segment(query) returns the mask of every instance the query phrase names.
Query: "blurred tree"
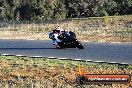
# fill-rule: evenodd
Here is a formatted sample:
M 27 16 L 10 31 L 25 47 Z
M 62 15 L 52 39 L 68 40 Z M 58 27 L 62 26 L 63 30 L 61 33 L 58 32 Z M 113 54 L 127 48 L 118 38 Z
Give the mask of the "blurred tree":
M 66 10 L 64 2 L 64 0 L 58 0 L 54 3 L 53 4 L 54 11 L 53 14 L 53 18 L 58 19 L 65 19 L 66 17 Z
M 132 0 L 114 0 L 117 4 L 118 13 L 121 15 L 128 14 L 132 14 Z
M 6 18 L 9 20 L 13 19 L 13 10 L 14 4 L 13 0 L 2 0 L 2 7 L 6 10 L 4 11 L 6 15 Z
M 132 14 L 132 0 L 0 0 L 0 8 L 1 6 L 2 10 L 0 10 L 0 17 L 1 15 L 1 14 L 5 14 L 5 18 L 9 20 L 17 19 L 18 20 L 46 20 L 57 19 L 74 18 L 90 17 L 93 16 L 105 16 L 106 14 L 109 15 L 117 15 L 115 14 L 121 15 L 128 14 Z

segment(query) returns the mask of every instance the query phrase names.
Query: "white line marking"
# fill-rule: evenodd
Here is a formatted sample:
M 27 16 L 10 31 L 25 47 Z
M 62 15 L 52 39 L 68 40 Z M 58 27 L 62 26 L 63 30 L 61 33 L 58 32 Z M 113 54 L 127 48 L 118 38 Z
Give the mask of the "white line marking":
M 65 60 L 69 58 L 58 58 L 60 59 L 64 59 Z
M 57 57 L 46 57 L 50 59 L 55 59 Z
M 104 63 L 104 61 L 94 61 L 92 62 L 100 63 Z
M 9 56 L 9 54 L 0 54 L 4 56 Z
M 119 63 L 122 64 L 129 64 L 127 63 Z
M 21 57 L 25 55 L 16 55 L 14 56 L 18 56 Z
M 88 62 L 94 62 L 91 60 L 85 60 Z
M 39 58 L 44 56 L 30 56 L 28 57 L 32 57 Z
M 75 59 L 73 60 L 81 61 L 83 59 Z
M 113 64 L 117 64 L 117 62 L 107 62 Z

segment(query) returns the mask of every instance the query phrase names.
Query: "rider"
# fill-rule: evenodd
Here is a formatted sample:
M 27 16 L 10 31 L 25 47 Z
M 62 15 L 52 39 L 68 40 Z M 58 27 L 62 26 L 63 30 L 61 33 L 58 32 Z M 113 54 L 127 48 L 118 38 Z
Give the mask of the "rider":
M 52 41 L 53 39 L 53 45 L 56 45 L 57 48 L 59 48 L 58 42 L 62 42 L 60 41 L 62 40 L 58 39 L 58 36 L 62 34 L 63 31 L 60 26 L 59 26 L 55 27 L 55 29 L 53 30 L 53 34 L 52 37 L 53 35 Z
M 59 26 L 55 27 L 55 29 L 53 31 L 52 36 L 51 34 L 52 38 L 51 38 L 53 41 L 53 45 L 56 45 L 57 48 L 59 48 L 58 42 L 62 42 L 60 41 L 62 40 L 58 39 L 58 36 L 64 33 L 69 36 L 71 36 L 75 37 L 75 33 L 74 33 L 70 31 L 64 30 Z

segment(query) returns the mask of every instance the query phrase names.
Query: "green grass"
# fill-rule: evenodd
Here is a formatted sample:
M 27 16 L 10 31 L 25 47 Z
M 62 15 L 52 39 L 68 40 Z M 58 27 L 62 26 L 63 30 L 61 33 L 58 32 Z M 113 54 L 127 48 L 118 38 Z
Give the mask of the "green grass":
M 75 86 L 77 86 L 76 80 L 75 80 L 77 76 L 79 73 L 78 68 L 79 70 L 79 66 L 83 66 L 86 72 L 86 73 L 91 74 L 128 74 L 132 75 L 132 65 L 121 65 L 115 64 L 99 63 L 79 61 L 67 60 L 52 59 L 42 58 L 35 58 L 25 57 L 7 56 L 0 56 L 0 81 L 1 79 L 0 86 L 1 88 L 10 87 L 10 86 L 13 88 L 36 88 L 32 86 L 36 86 L 38 88 L 42 88 L 42 86 L 45 86 L 47 88 L 69 88 L 75 88 Z M 102 85 L 93 84 L 91 85 L 83 85 L 83 87 L 90 88 L 97 88 L 95 87 L 102 88 L 111 88 L 112 86 L 115 88 L 120 88 L 121 85 L 123 87 L 121 88 L 126 88 L 127 86 L 127 84 L 114 84 L 108 85 L 100 84 Z M 11 81 L 12 83 L 9 82 Z M 62 78 L 63 76 L 63 80 Z
M 31 66 L 35 67 L 33 66 L 38 67 L 46 66 L 48 67 L 57 66 L 66 68 L 65 67 L 65 66 L 69 68 L 76 67 L 74 68 L 78 68 L 78 66 L 81 66 L 79 65 L 86 67 L 91 67 L 89 66 L 93 67 L 96 66 L 94 67 L 99 67 L 100 69 L 100 67 L 104 69 L 106 68 L 106 69 L 110 67 L 110 68 L 114 69 L 112 68 L 117 68 L 121 67 L 117 65 L 119 64 L 114 64 L 110 65 L 112 64 L 103 63 L 87 62 L 82 61 L 66 60 L 53 59 L 39 58 L 35 58 L 25 57 L 9 56 L 0 56 L 0 61 L 1 63 L 5 62 L 4 63 L 9 65 L 10 67 L 10 65 L 15 68 L 16 67 L 26 66 L 31 67 L 29 66 L 33 67 Z M 132 66 L 132 65 L 129 65 L 124 68 L 127 69 L 129 68 L 129 70 Z

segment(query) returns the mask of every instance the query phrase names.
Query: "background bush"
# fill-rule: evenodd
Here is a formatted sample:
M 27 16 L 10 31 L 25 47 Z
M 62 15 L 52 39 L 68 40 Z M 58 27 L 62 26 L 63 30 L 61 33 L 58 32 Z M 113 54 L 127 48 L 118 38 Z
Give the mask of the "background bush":
M 106 14 L 109 15 L 113 16 L 114 15 L 128 15 L 132 14 L 132 0 L 0 0 L 0 20 L 44 20 L 59 19 L 74 18 L 78 18 L 96 16 L 105 16 Z

